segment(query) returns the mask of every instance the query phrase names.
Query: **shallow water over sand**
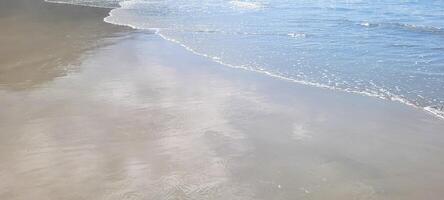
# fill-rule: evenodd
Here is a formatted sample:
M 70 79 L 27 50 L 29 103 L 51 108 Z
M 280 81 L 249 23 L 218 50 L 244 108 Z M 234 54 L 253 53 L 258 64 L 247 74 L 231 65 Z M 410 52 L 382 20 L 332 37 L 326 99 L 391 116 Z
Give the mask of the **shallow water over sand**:
M 444 2 L 435 0 L 424 1 L 408 0 L 399 1 L 387 0 L 370 1 L 354 0 L 297 0 L 237 0 L 233 1 L 215 0 L 126 0 L 103 0 L 99 1 L 83 0 L 57 0 L 61 2 L 86 5 L 114 7 L 105 21 L 113 24 L 126 25 L 137 29 L 154 30 L 168 40 L 177 42 L 196 53 L 232 67 L 242 68 L 303 84 L 346 91 L 396 101 L 419 108 L 444 118 L 444 112 L 441 108 L 444 104 L 444 60 L 442 44 L 444 44 Z
M 5 106 L 0 114 L 0 178 L 0 199 L 241 199 L 420 199 L 424 198 L 435 199 L 443 195 L 441 188 L 444 180 L 443 137 L 444 124 L 431 116 L 395 103 L 330 91 L 303 87 L 270 78 L 223 68 L 205 59 L 196 56 L 154 35 L 143 33 L 134 33 L 119 39 L 110 39 L 113 44 L 93 51 L 85 55 L 77 70 L 38 87 L 19 91 L 0 90 L 0 103 Z

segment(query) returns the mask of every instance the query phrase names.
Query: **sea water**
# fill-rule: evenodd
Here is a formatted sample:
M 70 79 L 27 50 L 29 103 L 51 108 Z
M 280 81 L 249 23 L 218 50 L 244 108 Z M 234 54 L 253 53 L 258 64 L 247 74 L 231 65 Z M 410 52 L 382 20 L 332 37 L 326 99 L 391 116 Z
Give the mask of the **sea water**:
M 129 26 L 138 29 L 152 30 L 164 38 L 178 44 L 199 55 L 207 57 L 226 66 L 254 71 L 286 80 L 304 84 L 362 94 L 400 102 L 423 109 L 444 118 L 444 112 L 440 109 L 444 102 L 444 0 L 376 0 L 372 1 L 356 0 L 120 0 L 47 0 L 53 2 L 113 8 L 105 21 L 110 23 Z

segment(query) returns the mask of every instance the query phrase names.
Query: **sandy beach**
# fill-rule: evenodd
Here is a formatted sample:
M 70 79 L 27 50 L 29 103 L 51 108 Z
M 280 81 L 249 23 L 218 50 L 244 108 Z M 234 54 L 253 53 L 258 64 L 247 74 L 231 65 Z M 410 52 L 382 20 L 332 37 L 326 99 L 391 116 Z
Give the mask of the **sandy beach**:
M 306 86 L 248 71 L 226 67 L 191 52 L 148 31 L 139 31 L 102 22 L 109 9 L 46 3 L 28 0 L 5 0 L 0 2 L 0 128 L 0 200 L 65 200 L 93 199 L 97 200 L 146 199 L 299 199 L 322 200 L 327 199 L 360 200 L 374 199 L 395 200 L 441 199 L 444 195 L 444 121 L 423 111 L 395 102 L 332 90 Z

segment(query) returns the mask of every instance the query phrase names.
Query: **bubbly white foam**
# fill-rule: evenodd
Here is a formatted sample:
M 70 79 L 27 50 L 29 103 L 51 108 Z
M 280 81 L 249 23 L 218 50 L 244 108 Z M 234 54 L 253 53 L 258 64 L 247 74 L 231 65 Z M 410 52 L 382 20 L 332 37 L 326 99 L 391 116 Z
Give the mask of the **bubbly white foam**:
M 370 27 L 371 24 L 368 22 L 363 22 L 359 24 L 366 27 Z
M 306 34 L 302 33 L 288 33 L 287 35 L 293 38 L 302 38 L 306 37 Z
M 228 2 L 235 8 L 239 9 L 254 10 L 259 10 L 264 8 L 264 5 L 262 3 L 258 2 L 244 1 L 237 0 L 233 1 Z

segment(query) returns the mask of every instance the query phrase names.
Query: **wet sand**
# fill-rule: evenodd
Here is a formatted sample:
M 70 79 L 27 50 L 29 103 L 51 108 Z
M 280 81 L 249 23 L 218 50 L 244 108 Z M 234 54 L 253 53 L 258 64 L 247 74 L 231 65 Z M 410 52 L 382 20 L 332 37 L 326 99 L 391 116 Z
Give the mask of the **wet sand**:
M 104 44 L 102 39 L 109 37 L 116 37 L 128 30 L 127 28 L 119 27 L 103 23 L 103 17 L 107 16 L 108 9 L 93 8 L 44 3 L 40 0 L 1 0 L 0 5 L 0 87 L 6 87 L 12 89 L 19 89 L 32 87 L 51 80 L 55 77 L 63 76 L 75 69 L 76 62 L 85 51 L 92 49 Z
M 394 102 L 334 91 L 304 86 L 249 72 L 225 67 L 193 54 L 178 46 L 150 33 L 133 31 L 99 22 L 107 10 L 64 5 L 34 3 L 25 5 L 44 7 L 49 19 L 58 17 L 56 23 L 33 17 L 36 27 L 41 22 L 57 35 L 62 29 L 56 28 L 61 24 L 66 24 L 75 39 L 63 43 L 52 41 L 46 44 L 54 36 L 50 34 L 40 41 L 40 47 L 26 42 L 23 48 L 15 50 L 18 57 L 8 56 L 0 62 L 0 199 L 28 200 L 93 199 L 304 199 L 440 199 L 444 194 L 444 121 L 420 111 Z M 8 52 L 15 45 L 2 45 L 12 40 L 2 35 L 0 52 Z M 25 29 L 30 24 L 10 25 L 9 31 Z M 40 52 L 25 47 L 42 48 L 54 44 L 50 50 Z M 73 12 L 71 17 L 63 18 L 64 12 Z M 48 58 L 48 51 L 54 52 L 54 57 Z M 2 13 L 0 20 L 3 24 L 6 19 Z M 34 33 L 27 36 L 37 38 L 38 34 Z M 52 58 L 64 58 L 54 63 Z M 74 28 L 88 25 L 89 29 Z M 44 59 L 38 63 L 35 58 Z M 35 63 L 20 65 L 16 63 Z

